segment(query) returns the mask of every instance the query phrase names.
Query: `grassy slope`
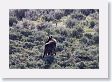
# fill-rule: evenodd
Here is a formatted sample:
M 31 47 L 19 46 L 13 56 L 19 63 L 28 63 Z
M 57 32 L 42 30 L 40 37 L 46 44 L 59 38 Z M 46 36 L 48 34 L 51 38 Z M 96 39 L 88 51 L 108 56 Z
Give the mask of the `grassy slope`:
M 69 28 L 66 24 L 67 20 L 71 19 L 71 14 L 73 14 L 74 13 L 70 13 L 69 15 L 61 17 L 62 18 L 57 21 L 57 28 L 55 25 L 54 21 L 51 21 L 47 22 L 48 26 L 51 25 L 50 27 L 45 28 L 41 30 L 37 29 L 40 28 L 37 26 L 46 23 L 46 22 L 41 16 L 36 20 L 26 20 L 28 19 L 22 20 L 18 20 L 18 23 L 14 26 L 10 27 L 10 32 L 9 36 L 13 37 L 11 39 L 10 37 L 10 42 L 9 47 L 10 45 L 9 62 L 9 67 L 12 69 L 27 69 L 27 68 L 31 69 L 35 68 L 44 69 L 46 65 L 44 60 L 41 59 L 41 57 L 43 54 L 43 53 L 45 42 L 47 39 L 49 35 L 53 35 L 53 36 L 57 41 L 57 50 L 56 54 L 58 54 L 53 58 L 55 58 L 53 63 L 49 66 L 49 68 L 54 69 L 61 69 L 65 68 L 70 69 L 68 68 L 79 69 L 94 69 L 99 68 L 99 47 L 97 39 L 98 35 L 98 33 L 95 28 L 90 28 L 90 22 L 93 21 L 94 21 L 97 26 L 98 21 L 99 20 L 94 17 L 91 16 L 95 14 L 99 14 L 96 12 L 84 17 L 86 17 L 86 19 L 82 20 L 75 20 L 76 25 L 73 26 L 73 28 Z M 77 33 L 79 28 L 80 28 L 84 31 L 78 34 L 74 34 L 76 31 Z M 86 34 L 90 35 L 90 37 L 86 36 Z M 26 24 L 26 28 L 25 26 Z M 23 26 L 20 26 L 21 25 Z M 78 36 L 79 35 L 81 36 Z

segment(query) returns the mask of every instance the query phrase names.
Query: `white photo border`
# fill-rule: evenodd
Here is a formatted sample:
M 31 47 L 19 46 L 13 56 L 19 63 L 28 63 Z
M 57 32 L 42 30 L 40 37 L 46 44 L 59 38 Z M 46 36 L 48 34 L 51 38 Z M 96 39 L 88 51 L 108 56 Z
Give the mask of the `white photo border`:
M 0 62 L 1 66 L 0 67 L 0 76 L 4 78 L 108 78 L 108 4 L 106 0 L 69 0 L 17 0 L 2 0 L 2 2 L 0 2 L 0 12 L 1 10 L 0 17 L 1 22 L 0 27 L 1 25 L 0 34 L 0 39 L 1 37 L 0 44 L 0 55 L 1 53 Z M 99 69 L 9 69 L 9 9 L 99 9 Z

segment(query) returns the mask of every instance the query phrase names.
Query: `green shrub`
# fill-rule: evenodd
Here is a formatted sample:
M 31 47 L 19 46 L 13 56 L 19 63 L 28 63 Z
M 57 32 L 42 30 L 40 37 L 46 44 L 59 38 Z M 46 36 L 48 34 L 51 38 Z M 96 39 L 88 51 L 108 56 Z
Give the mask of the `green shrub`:
M 13 26 L 14 23 L 18 24 L 16 23 L 18 22 L 16 17 L 9 17 L 9 25 L 10 27 Z
M 90 28 L 94 28 L 95 24 L 94 20 L 93 22 L 92 20 L 90 23 Z
M 34 46 L 34 44 L 29 42 L 25 42 L 23 46 L 23 48 L 27 48 L 25 49 L 29 48 L 33 48 Z
M 61 11 L 56 11 L 54 15 L 54 18 L 58 20 L 62 18 L 60 17 L 62 17 L 64 13 Z
M 86 44 L 88 43 L 88 39 L 86 37 L 82 37 L 80 40 L 81 43 Z
M 72 27 L 76 25 L 76 20 L 74 19 L 68 19 L 66 23 L 66 27 L 69 28 L 74 28 Z
M 63 51 L 64 49 L 64 48 L 63 44 L 57 44 L 56 51 L 59 52 Z
M 99 35 L 97 34 L 96 33 L 93 37 L 94 42 L 95 44 L 99 44 Z
M 93 13 L 95 13 L 95 10 L 93 9 L 81 9 L 81 13 L 87 16 Z
M 57 42 L 63 43 L 61 42 L 65 41 L 65 37 L 63 36 L 59 36 L 57 37 L 56 38 Z
M 72 34 L 71 33 L 72 37 L 81 38 L 83 36 L 83 32 L 84 32 L 82 28 L 76 28 L 78 29 L 73 29 Z
M 25 29 L 24 29 L 19 33 L 26 37 L 29 37 L 27 36 L 32 35 L 32 31 Z
M 15 12 L 15 14 L 18 19 L 18 20 L 22 20 L 22 18 L 25 18 L 25 12 L 28 10 L 26 9 L 16 9 Z
M 79 69 L 84 69 L 86 66 L 84 62 L 81 62 L 77 63 L 78 70 Z
M 89 39 L 93 39 L 91 38 L 93 37 L 91 33 L 86 33 L 83 35 Z
M 66 16 L 70 14 L 75 10 L 71 9 L 64 9 L 64 15 Z
M 85 20 L 85 18 L 82 14 L 76 13 L 74 14 L 72 14 L 71 17 L 73 20 L 74 18 L 80 21 L 81 20 Z
M 40 30 L 45 30 L 43 29 L 48 28 L 52 27 L 52 24 L 48 23 L 49 22 L 46 22 L 42 23 L 36 27 Z
M 10 33 L 9 35 L 9 39 L 12 40 L 21 40 L 22 38 L 23 37 L 19 34 L 14 33 Z

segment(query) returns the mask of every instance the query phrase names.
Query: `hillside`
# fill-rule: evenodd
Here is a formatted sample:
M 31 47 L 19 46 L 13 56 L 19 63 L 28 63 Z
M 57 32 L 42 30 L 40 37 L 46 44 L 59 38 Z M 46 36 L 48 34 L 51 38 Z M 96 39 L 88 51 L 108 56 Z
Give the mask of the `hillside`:
M 51 35 L 57 40 L 56 55 L 55 57 L 54 55 L 54 60 L 51 65 L 49 65 L 48 69 L 98 69 L 99 67 L 99 10 L 97 9 L 44 9 L 10 9 L 9 12 L 9 61 L 9 68 L 12 69 L 45 69 L 46 67 L 45 62 L 42 58 L 42 56 L 44 52 L 44 47 L 45 43 L 50 35 Z

